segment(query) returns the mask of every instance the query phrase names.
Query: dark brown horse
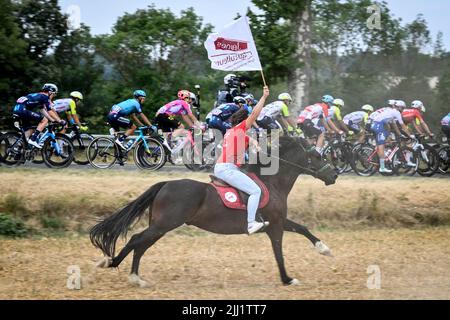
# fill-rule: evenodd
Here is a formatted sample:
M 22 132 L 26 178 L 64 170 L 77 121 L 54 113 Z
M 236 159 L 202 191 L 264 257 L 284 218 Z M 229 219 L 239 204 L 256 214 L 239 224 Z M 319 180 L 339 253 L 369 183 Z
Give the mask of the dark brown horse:
M 191 180 L 176 180 L 178 181 L 162 182 L 155 185 L 125 207 L 93 227 L 90 233 L 91 240 L 94 245 L 102 250 L 107 257 L 99 263 L 99 267 L 117 267 L 131 251 L 134 251 L 130 278 L 130 282 L 142 286 L 146 285 L 145 281 L 141 280 L 138 275 L 140 259 L 148 249 L 168 232 L 177 228 L 184 224 L 193 225 L 208 231 L 220 234 L 247 234 L 247 215 L 244 210 L 240 215 L 224 206 L 216 191 L 211 185 Z M 247 166 L 248 171 L 255 172 L 266 185 L 270 192 L 270 199 L 269 204 L 258 212 L 270 225 L 264 230 L 270 238 L 280 273 L 282 283 L 286 285 L 297 284 L 299 281 L 288 276 L 285 269 L 282 251 L 282 241 L 284 231 L 295 232 L 303 235 L 309 239 L 320 253 L 326 255 L 331 254 L 326 245 L 309 232 L 307 228 L 287 219 L 287 197 L 300 174 L 312 175 L 324 181 L 326 185 L 333 184 L 337 178 L 336 172 L 328 164 L 324 162 L 316 152 L 307 151 L 307 144 L 304 140 L 286 137 L 281 137 L 279 145 L 279 172 L 274 176 L 259 176 L 260 165 Z M 115 247 L 117 239 L 121 235 L 125 236 L 131 225 L 149 209 L 150 215 L 150 226 L 141 233 L 133 235 L 124 248 L 115 257 Z

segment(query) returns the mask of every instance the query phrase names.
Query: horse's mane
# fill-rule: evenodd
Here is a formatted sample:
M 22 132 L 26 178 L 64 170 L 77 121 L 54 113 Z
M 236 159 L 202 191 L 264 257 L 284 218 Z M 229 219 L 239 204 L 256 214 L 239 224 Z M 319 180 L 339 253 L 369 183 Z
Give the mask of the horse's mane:
M 295 152 L 300 153 L 306 149 L 308 145 L 307 141 L 305 139 L 297 137 L 281 136 L 277 147 L 279 148 L 279 158 L 286 160 L 293 160 L 291 155 Z M 264 165 L 259 163 L 257 164 L 248 164 L 244 166 L 246 171 L 251 172 L 258 173 L 262 167 L 266 167 L 269 165 Z

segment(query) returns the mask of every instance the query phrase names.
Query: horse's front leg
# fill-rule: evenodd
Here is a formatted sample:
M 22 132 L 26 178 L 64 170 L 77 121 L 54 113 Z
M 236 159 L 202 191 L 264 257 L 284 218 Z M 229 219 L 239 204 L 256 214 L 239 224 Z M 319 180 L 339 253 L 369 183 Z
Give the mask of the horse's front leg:
M 304 236 L 310 240 L 314 246 L 317 252 L 318 252 L 323 255 L 330 256 L 332 256 L 331 252 L 327 245 L 319 239 L 316 237 L 304 226 L 294 222 L 288 219 L 286 219 L 284 226 L 284 231 L 293 232 L 300 234 Z
M 282 250 L 283 230 L 283 226 L 281 220 L 279 224 L 271 224 L 266 231 L 271 241 L 276 261 L 279 269 L 281 280 L 284 285 L 295 285 L 299 284 L 299 281 L 288 276 L 285 268 L 283 255 Z

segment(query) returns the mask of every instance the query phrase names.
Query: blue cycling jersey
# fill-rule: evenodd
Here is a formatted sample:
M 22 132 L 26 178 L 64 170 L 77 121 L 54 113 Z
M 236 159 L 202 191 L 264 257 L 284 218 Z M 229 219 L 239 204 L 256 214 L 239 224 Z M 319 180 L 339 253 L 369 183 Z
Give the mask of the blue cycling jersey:
M 140 103 L 135 99 L 130 99 L 113 106 L 111 110 L 110 114 L 118 114 L 121 116 L 129 116 L 130 114 L 137 113 L 139 114 L 142 113 L 142 108 Z
M 30 111 L 37 108 L 41 109 L 45 108 L 48 112 L 51 108 L 51 102 L 49 96 L 46 95 L 41 93 L 33 93 L 18 99 L 14 108 L 14 112 L 20 112 L 24 110 L 30 110 Z
M 238 111 L 239 111 L 240 107 L 237 105 L 233 103 L 228 103 L 230 104 L 223 104 L 218 107 L 212 111 L 212 115 L 215 116 L 220 117 L 223 121 L 227 121 L 232 115 Z M 245 110 L 246 109 L 249 114 L 252 112 L 252 108 L 248 105 L 244 105 Z

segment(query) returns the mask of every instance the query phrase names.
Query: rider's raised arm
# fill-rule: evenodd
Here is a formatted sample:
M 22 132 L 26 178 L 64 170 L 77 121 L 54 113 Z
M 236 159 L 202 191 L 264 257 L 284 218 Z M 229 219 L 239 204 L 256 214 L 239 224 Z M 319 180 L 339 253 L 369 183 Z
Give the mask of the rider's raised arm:
M 254 108 L 252 112 L 246 121 L 246 128 L 247 130 L 251 128 L 256 121 L 262 110 L 265 104 L 265 102 L 270 93 L 269 89 L 266 85 L 263 89 L 263 95 L 256 106 Z

